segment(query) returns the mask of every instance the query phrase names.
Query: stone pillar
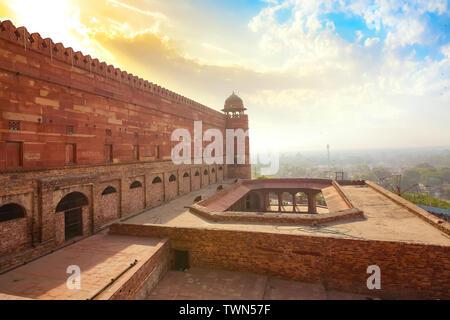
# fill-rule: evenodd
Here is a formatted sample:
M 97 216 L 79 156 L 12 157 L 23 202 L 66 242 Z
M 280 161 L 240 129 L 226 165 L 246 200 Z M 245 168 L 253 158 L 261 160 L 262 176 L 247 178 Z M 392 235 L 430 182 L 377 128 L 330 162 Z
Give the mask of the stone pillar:
M 292 196 L 293 210 L 291 211 L 296 212 L 296 194 L 294 194 L 296 193 L 292 194 Z
M 308 197 L 308 213 L 316 214 L 317 213 L 316 204 L 316 197 L 317 193 L 313 191 L 311 191 L 307 193 Z
M 278 212 L 281 212 L 282 194 L 278 193 L 277 192 L 278 200 Z
M 270 205 L 270 201 L 269 192 L 265 192 L 264 195 L 264 211 L 271 211 Z

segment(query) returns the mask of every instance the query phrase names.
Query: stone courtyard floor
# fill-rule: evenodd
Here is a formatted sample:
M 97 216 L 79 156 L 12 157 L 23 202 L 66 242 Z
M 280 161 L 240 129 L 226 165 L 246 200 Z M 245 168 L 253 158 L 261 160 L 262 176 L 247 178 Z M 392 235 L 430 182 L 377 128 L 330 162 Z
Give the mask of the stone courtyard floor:
M 120 287 L 134 271 L 139 269 L 167 240 L 161 239 L 97 234 L 63 248 L 4 274 L 0 275 L 0 300 L 23 299 L 63 300 L 70 299 L 81 300 L 90 299 L 114 278 L 127 268 L 134 260 L 138 260 L 137 264 L 116 281 L 103 295 L 109 295 L 108 291 Z M 72 265 L 79 266 L 81 273 L 80 289 L 69 289 L 66 284 L 67 279 L 72 275 L 67 272 L 67 267 Z
M 365 300 L 374 298 L 363 295 L 327 290 L 320 284 L 312 284 L 278 279 L 249 273 L 219 270 L 210 270 L 198 268 L 192 268 L 186 271 L 168 271 L 164 277 L 158 284 L 148 297 L 149 300 Z

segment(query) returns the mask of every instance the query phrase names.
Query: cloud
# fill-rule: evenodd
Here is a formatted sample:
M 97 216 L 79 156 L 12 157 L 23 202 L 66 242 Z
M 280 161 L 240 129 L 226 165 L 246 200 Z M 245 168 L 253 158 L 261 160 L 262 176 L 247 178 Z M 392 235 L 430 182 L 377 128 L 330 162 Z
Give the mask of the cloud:
M 155 18 L 163 20 L 167 19 L 167 17 L 163 14 L 159 12 L 156 12 L 148 10 L 143 10 L 138 8 L 116 0 L 107 0 L 107 3 L 110 3 L 116 6 L 119 6 L 138 13 Z
M 367 38 L 364 42 L 364 46 L 369 47 L 376 44 L 380 42 L 380 39 L 377 37 L 373 37 L 375 38 Z
M 222 108 L 224 99 L 234 90 L 242 97 L 248 110 L 252 135 L 252 146 L 265 146 L 264 133 L 275 133 L 281 148 L 321 149 L 329 142 L 335 148 L 387 147 L 435 144 L 450 144 L 450 131 L 444 129 L 449 118 L 450 88 L 450 48 L 448 44 L 439 47 L 443 57 L 422 59 L 411 55 L 410 45 L 429 43 L 430 29 L 423 14 L 448 12 L 442 1 L 426 2 L 412 1 L 399 4 L 394 1 L 375 1 L 374 7 L 368 7 L 365 1 L 332 1 L 310 0 L 266 1 L 267 5 L 247 21 L 228 21 L 224 12 L 204 12 L 188 3 L 176 4 L 155 0 L 146 5 L 137 1 L 98 1 L 73 0 L 60 2 L 60 15 L 50 14 L 49 9 L 36 7 L 32 13 L 26 5 L 21 9 L 10 5 L 28 28 L 31 19 L 30 31 L 45 31 L 44 35 L 57 34 L 66 45 L 66 37 L 88 53 L 153 82 L 196 100 L 218 110 Z M 373 30 L 356 32 L 357 40 L 351 43 L 340 36 L 334 22 L 325 16 L 329 13 L 342 13 L 359 17 Z M 277 19 L 277 14 L 287 9 L 290 17 L 284 20 Z M 64 27 L 55 30 L 55 23 Z
M 446 46 L 442 46 L 441 49 L 442 54 L 443 54 L 448 58 L 450 58 L 450 45 L 444 45 Z
M 351 6 L 343 6 L 341 2 L 317 1 L 285 1 L 276 6 L 262 9 L 250 22 L 249 28 L 260 35 L 260 47 L 276 56 L 281 52 L 286 52 L 282 70 L 296 76 L 299 84 L 297 88 L 278 90 L 263 90 L 248 97 L 253 104 L 261 106 L 267 112 L 269 106 L 283 108 L 283 117 L 278 117 L 285 127 L 284 119 L 290 118 L 301 126 L 320 128 L 320 125 L 336 129 L 329 139 L 340 137 L 334 144 L 351 147 L 370 146 L 388 144 L 393 145 L 414 146 L 416 141 L 425 142 L 419 135 L 430 136 L 436 134 L 436 126 L 444 126 L 444 118 L 450 114 L 446 105 L 450 105 L 449 95 L 442 93 L 447 81 L 441 78 L 441 73 L 449 74 L 450 63 L 449 59 L 416 61 L 414 56 L 403 54 L 397 49 L 409 45 L 426 43 L 430 31 L 423 14 L 427 12 L 443 12 L 445 6 L 439 1 L 423 6 L 416 2 L 399 4 L 392 1 L 381 1 L 370 7 L 362 5 L 362 1 L 352 2 Z M 369 27 L 377 31 L 387 29 L 386 40 L 379 37 L 366 38 L 362 47 L 358 40 L 351 44 L 340 38 L 333 28 L 328 28 L 324 14 L 337 11 L 361 16 Z M 280 7 L 290 7 L 294 18 L 280 24 L 274 17 Z M 425 121 L 421 116 L 424 105 L 433 106 L 435 111 Z M 450 133 L 440 134 L 434 138 L 444 144 L 450 144 Z M 323 134 L 320 140 L 313 132 L 314 139 L 298 142 L 299 146 L 311 146 L 310 140 L 326 142 Z M 358 139 L 341 129 L 351 127 L 358 131 Z M 441 50 L 446 55 L 449 48 L 445 47 Z M 383 139 L 387 135 L 393 139 Z M 358 39 L 364 36 L 359 32 Z M 291 114 L 299 113 L 298 118 Z M 401 125 L 405 129 L 397 130 Z M 305 85 L 307 79 L 312 80 Z M 284 138 L 289 139 L 287 133 Z M 427 128 L 422 131 L 418 128 Z

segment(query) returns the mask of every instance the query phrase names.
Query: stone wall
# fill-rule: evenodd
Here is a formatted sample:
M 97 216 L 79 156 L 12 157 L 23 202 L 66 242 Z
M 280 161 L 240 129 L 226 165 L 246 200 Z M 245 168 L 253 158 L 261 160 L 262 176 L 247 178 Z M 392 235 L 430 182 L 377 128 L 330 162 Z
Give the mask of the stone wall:
M 17 28 L 9 20 L 0 23 L 0 206 L 14 202 L 25 209 L 25 218 L 12 221 L 0 222 L 0 234 L 3 239 L 0 244 L 0 271 L 26 259 L 64 242 L 64 212 L 56 213 L 55 208 L 64 195 L 80 191 L 89 201 L 83 208 L 83 235 L 92 234 L 116 219 L 126 217 L 146 208 L 152 207 L 196 188 L 200 188 L 210 183 L 209 175 L 191 182 L 180 187 L 182 172 L 196 170 L 202 173 L 206 167 L 209 172 L 213 166 L 187 165 L 176 166 L 169 160 L 174 142 L 170 141 L 172 131 L 177 128 L 185 128 L 193 135 L 194 120 L 202 120 L 204 130 L 215 128 L 225 132 L 227 120 L 224 114 L 93 58 L 42 37 L 37 33 L 30 34 L 24 27 Z M 101 195 L 108 186 L 114 187 L 116 193 Z M 161 184 L 151 184 L 155 176 L 160 176 Z M 141 187 L 129 189 L 134 181 L 141 183 Z M 172 173 L 177 178 L 175 182 L 167 181 Z
M 98 208 L 94 208 L 94 212 L 98 212 L 99 213 L 94 215 L 94 223 L 96 231 L 106 224 L 121 217 L 121 213 L 120 198 L 121 191 L 120 180 L 114 180 L 103 183 L 99 184 L 96 191 L 96 194 L 100 193 L 101 194 L 99 203 Z M 115 192 L 106 194 L 103 194 L 103 191 L 109 187 L 114 188 Z
M 190 264 L 197 267 L 252 272 L 298 281 L 323 284 L 326 288 L 392 299 L 422 298 L 429 299 L 450 299 L 450 247 L 444 246 L 399 242 L 365 240 L 256 232 L 167 227 L 154 225 L 137 225 L 115 224 L 110 229 L 110 233 L 154 237 L 169 237 L 172 249 L 189 251 Z M 371 265 L 378 265 L 381 270 L 381 290 L 368 290 L 366 284 L 368 276 L 367 267 Z
M 29 231 L 28 221 L 29 219 L 25 218 L 22 218 L 1 222 L 0 243 L 0 256 L 6 255 L 14 251 L 23 249 L 29 247 L 31 244 L 31 235 Z
M 105 145 L 112 145 L 112 162 L 119 163 L 170 158 L 172 143 L 169 138 L 175 128 L 187 128 L 193 137 L 194 120 L 202 120 L 204 129 L 215 128 L 225 132 L 226 122 L 225 115 L 156 85 L 77 52 L 54 43 L 49 39 L 43 39 L 37 34 L 30 35 L 24 28 L 17 29 L 8 21 L 1 22 L 0 35 L 0 115 L 0 170 L 19 170 L 23 169 L 59 167 L 67 165 L 105 163 Z M 6 157 L 6 141 L 21 143 L 22 162 L 20 166 L 9 166 Z M 66 157 L 68 153 L 74 156 L 73 160 L 68 163 Z M 68 145 L 75 145 L 74 151 L 67 152 Z M 34 40 L 27 48 L 23 47 L 30 39 Z
M 97 298 L 101 300 L 134 300 L 132 299 L 142 300 L 147 298 L 153 289 L 163 277 L 166 273 L 170 266 L 170 249 L 169 242 L 165 242 L 163 246 L 148 260 L 141 264 L 138 261 L 137 270 L 132 269 L 120 278 L 118 282 L 111 287 L 104 293 Z
M 20 256 L 29 257 L 35 254 L 24 253 L 28 248 L 40 253 L 40 246 L 55 247 L 65 241 L 64 228 L 64 212 L 56 212 L 56 207 L 63 197 L 74 192 L 79 192 L 87 198 L 88 204 L 83 207 L 83 235 L 91 234 L 101 229 L 116 219 L 127 217 L 136 213 L 144 208 L 150 208 L 166 201 L 166 192 L 171 192 L 167 199 L 172 199 L 185 193 L 189 190 L 179 188 L 178 179 L 174 182 L 168 182 L 171 173 L 178 177 L 187 171 L 202 170 L 205 166 L 175 165 L 170 161 L 150 161 L 134 164 L 122 164 L 87 166 L 72 167 L 57 169 L 37 170 L 12 174 L 8 173 L 0 173 L 0 206 L 9 203 L 16 203 L 25 209 L 25 218 L 0 222 L 0 234 L 4 241 L 0 241 L 0 271 L 10 267 L 21 261 Z M 111 194 L 103 195 L 103 191 L 110 186 L 117 191 Z M 142 187 L 130 189 L 131 184 L 138 180 Z M 161 177 L 161 183 L 151 184 L 155 177 Z M 211 165 L 208 170 L 215 166 Z

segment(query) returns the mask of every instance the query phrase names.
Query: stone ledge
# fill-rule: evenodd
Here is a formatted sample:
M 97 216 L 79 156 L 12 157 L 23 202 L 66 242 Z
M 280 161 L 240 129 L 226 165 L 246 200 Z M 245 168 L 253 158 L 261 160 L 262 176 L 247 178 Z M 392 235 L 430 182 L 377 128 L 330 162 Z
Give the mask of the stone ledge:
M 335 179 L 334 181 L 333 179 L 332 184 L 335 188 L 342 198 L 347 204 L 350 208 L 355 208 L 355 207 L 350 199 L 340 185 Z
M 320 214 L 285 213 L 273 212 L 237 212 L 233 211 L 217 212 L 210 211 L 209 209 L 198 204 L 194 204 L 188 207 L 194 213 L 213 221 L 224 221 L 247 222 L 278 223 L 287 223 L 307 225 L 314 225 L 334 221 L 351 219 L 364 218 L 363 212 L 357 208 L 351 208 L 346 210 L 335 212 Z

